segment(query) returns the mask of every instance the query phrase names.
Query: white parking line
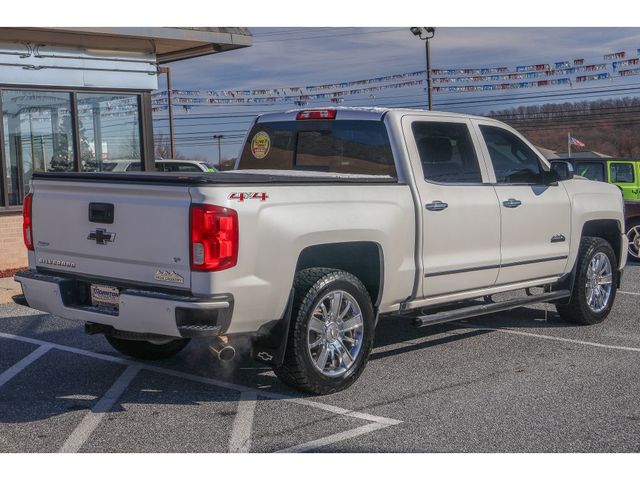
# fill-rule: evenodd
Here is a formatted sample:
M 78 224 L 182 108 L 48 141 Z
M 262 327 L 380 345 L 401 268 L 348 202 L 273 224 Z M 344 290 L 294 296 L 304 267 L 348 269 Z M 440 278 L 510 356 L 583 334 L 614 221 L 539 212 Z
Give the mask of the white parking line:
M 580 340 L 566 338 L 521 331 L 514 330 L 509 328 L 497 327 L 490 327 L 469 323 L 465 323 L 451 322 L 461 327 L 474 328 L 484 330 L 497 331 L 509 334 L 525 336 L 570 343 L 594 347 L 635 352 L 640 352 L 640 348 L 598 343 Z
M 298 453 L 308 451 L 359 436 L 384 428 L 386 426 L 376 423 L 371 423 L 366 425 L 342 432 L 325 437 L 302 444 L 277 451 L 276 453 Z
M 402 421 L 346 409 L 301 398 L 296 398 L 285 395 L 257 389 L 197 375 L 141 363 L 123 358 L 44 341 L 27 337 L 0 332 L 0 337 L 40 345 L 48 345 L 52 348 L 70 353 L 86 356 L 97 359 L 125 365 L 137 365 L 146 370 L 154 372 L 223 388 L 240 392 L 252 392 L 259 396 L 274 400 L 280 400 L 307 406 L 331 412 L 340 415 L 344 415 L 390 426 L 402 423 Z
M 640 293 L 636 292 L 632 292 L 619 290 L 616 292 L 619 293 L 631 295 L 640 296 Z
M 27 337 L 0 332 L 0 338 L 10 339 L 47 347 L 66 352 L 76 354 L 140 369 L 239 392 L 246 395 L 247 400 L 252 394 L 256 398 L 261 397 L 273 400 L 278 400 L 319 409 L 343 416 L 348 416 L 373 423 L 369 429 L 362 427 L 341 433 L 347 435 L 345 439 L 361 435 L 377 429 L 401 424 L 402 421 L 346 409 L 302 398 L 296 398 L 281 394 L 266 391 L 187 373 L 156 366 L 86 350 Z M 328 445 L 334 441 L 341 441 L 340 433 L 316 441 L 323 441 L 322 446 Z M 242 421 L 246 432 L 248 423 L 243 419 Z M 96 420 L 87 419 L 93 414 L 88 414 L 86 418 L 88 423 Z M 234 445 L 243 443 L 239 441 L 234 441 Z M 242 438 L 248 438 L 245 432 Z M 70 442 L 69 438 L 63 447 Z M 330 440 L 335 437 L 338 440 Z M 117 381 L 112 388 L 116 387 Z
M 37 360 L 46 353 L 54 347 L 47 345 L 42 345 L 35 350 L 5 371 L 0 374 L 0 387 L 9 381 L 32 363 Z
M 59 452 L 72 453 L 79 452 L 81 448 L 104 417 L 111 409 L 141 369 L 138 365 L 132 365 L 127 367 L 124 371 L 111 387 L 84 418 L 67 439 L 61 448 Z
M 229 452 L 234 453 L 245 453 L 250 451 L 251 443 L 251 437 L 253 426 L 253 421 L 255 410 L 257 403 L 257 395 L 253 392 L 242 392 L 238 404 L 236 416 L 233 424 L 230 442 L 229 443 Z

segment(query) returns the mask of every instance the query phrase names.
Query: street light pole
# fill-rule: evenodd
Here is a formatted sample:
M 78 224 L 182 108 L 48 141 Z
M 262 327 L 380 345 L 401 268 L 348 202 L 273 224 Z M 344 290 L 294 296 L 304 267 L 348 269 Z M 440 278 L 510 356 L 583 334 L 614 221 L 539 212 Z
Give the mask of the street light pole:
M 216 134 L 212 137 L 215 139 L 217 139 L 218 153 L 218 166 L 221 171 L 221 139 L 224 138 L 224 135 L 220 134 Z
M 426 67 L 427 85 L 427 91 L 428 109 L 432 111 L 432 82 L 430 62 L 430 44 L 429 40 L 435 36 L 435 27 L 411 27 L 410 30 L 414 35 L 418 36 L 421 40 L 425 40 Z

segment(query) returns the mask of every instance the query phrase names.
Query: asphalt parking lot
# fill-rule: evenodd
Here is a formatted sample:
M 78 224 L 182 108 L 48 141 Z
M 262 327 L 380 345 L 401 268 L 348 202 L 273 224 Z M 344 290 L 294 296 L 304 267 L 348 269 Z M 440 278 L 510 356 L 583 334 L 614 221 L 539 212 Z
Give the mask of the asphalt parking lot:
M 384 319 L 380 323 L 371 360 L 361 379 L 349 390 L 325 397 L 304 396 L 281 385 L 269 370 L 249 360 L 230 365 L 217 364 L 204 341 L 195 342 L 169 362 L 137 362 L 117 354 L 101 336 L 84 336 L 82 325 L 15 305 L 0 305 L 0 452 L 243 452 L 308 451 L 353 452 L 640 452 L 640 265 L 628 266 L 613 312 L 604 324 L 588 327 L 567 325 L 552 310 L 539 305 L 453 324 L 417 330 L 405 319 Z

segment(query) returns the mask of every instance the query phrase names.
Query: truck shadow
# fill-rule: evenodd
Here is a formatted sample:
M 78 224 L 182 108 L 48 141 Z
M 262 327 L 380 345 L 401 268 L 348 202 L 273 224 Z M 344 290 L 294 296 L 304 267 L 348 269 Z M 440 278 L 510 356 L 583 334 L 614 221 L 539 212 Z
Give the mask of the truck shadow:
M 371 361 L 394 356 L 408 352 L 420 350 L 479 336 L 491 333 L 497 328 L 528 329 L 573 328 L 577 326 L 563 321 L 555 311 L 546 311 L 540 308 L 523 307 L 510 311 L 475 317 L 446 324 L 418 328 L 413 326 L 410 317 L 387 316 L 380 319 L 376 330 L 374 350 L 370 357 Z M 396 346 L 396 348 L 386 349 L 391 346 Z
M 52 349 L 11 380 L 0 387 L 0 437 L 10 424 L 19 424 L 44 420 L 78 411 L 90 411 L 124 369 L 123 365 L 73 353 Z M 407 317 L 384 317 L 379 320 L 371 362 L 441 345 L 459 342 L 491 333 L 498 327 L 532 329 L 571 328 L 572 325 L 562 322 L 555 312 L 548 312 L 546 322 L 544 309 L 522 308 L 515 310 L 453 323 L 422 328 L 414 328 Z M 235 415 L 235 403 L 239 397 L 239 392 L 219 385 L 213 385 L 144 369 L 109 412 L 126 412 L 129 405 L 148 405 L 149 415 L 163 406 L 196 406 L 206 403 L 221 403 L 222 416 Z M 214 380 L 284 395 L 291 398 L 312 396 L 288 388 L 277 379 L 270 369 L 247 358 L 228 364 L 220 364 L 209 350 L 206 342 L 199 340 L 171 360 L 162 362 L 142 362 L 138 363 Z M 2 320 L 6 327 L 1 330 L 20 336 L 34 338 L 91 352 L 121 358 L 102 337 L 86 337 L 79 326 L 51 329 L 51 316 L 37 314 Z M 18 357 L 11 349 L 25 348 L 25 342 L 0 338 L 0 353 Z

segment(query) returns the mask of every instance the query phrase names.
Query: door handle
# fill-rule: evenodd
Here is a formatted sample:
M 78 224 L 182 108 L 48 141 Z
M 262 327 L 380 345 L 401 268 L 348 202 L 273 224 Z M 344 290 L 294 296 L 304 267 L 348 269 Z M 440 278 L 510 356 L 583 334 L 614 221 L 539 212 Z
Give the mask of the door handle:
M 432 202 L 425 205 L 426 209 L 432 211 L 440 211 L 446 209 L 448 206 L 448 204 L 439 200 L 436 200 Z
M 508 208 L 515 208 L 521 205 L 522 203 L 520 200 L 512 198 L 509 199 L 504 201 L 503 200 L 503 205 Z

